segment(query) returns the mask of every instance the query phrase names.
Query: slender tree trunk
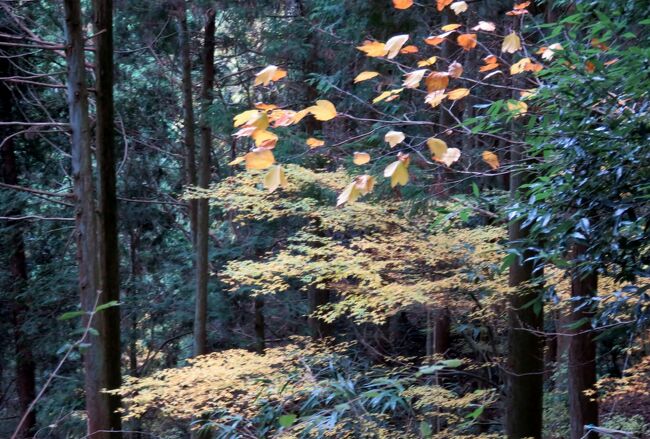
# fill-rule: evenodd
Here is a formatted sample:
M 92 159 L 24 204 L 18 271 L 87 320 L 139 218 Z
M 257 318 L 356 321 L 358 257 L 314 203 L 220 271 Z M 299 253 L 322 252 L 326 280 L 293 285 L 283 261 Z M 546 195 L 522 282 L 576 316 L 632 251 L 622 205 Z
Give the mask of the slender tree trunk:
M 309 311 L 310 317 L 308 319 L 308 323 L 311 336 L 316 339 L 326 338 L 334 335 L 334 324 L 326 322 L 321 319 L 311 316 L 321 306 L 330 302 L 330 291 L 325 289 L 318 289 L 313 287 L 308 291 Z
M 264 312 L 263 312 L 265 303 L 263 295 L 257 295 L 254 300 L 255 315 L 254 326 L 256 342 L 256 352 L 260 354 L 264 353 L 266 348 L 265 337 L 265 325 Z
M 180 51 L 180 55 L 182 66 L 182 86 L 184 121 L 185 167 L 185 181 L 187 185 L 196 186 L 197 182 L 196 162 L 195 153 L 195 124 L 192 93 L 192 81 L 191 72 L 192 68 L 190 46 L 190 39 L 187 20 L 186 4 L 185 0 L 180 0 L 178 8 L 178 28 Z M 193 243 L 197 242 L 196 241 L 198 206 L 197 200 L 189 200 L 191 234 Z
M 209 204 L 207 198 L 199 198 L 198 205 L 196 251 L 196 285 L 194 335 L 194 355 L 201 355 L 207 353 L 207 312 L 209 268 L 208 256 L 209 228 Z M 214 82 L 215 13 L 214 9 L 209 9 L 206 14 L 205 38 L 203 52 L 204 69 L 201 96 L 201 120 L 200 124 L 201 136 L 199 168 L 199 187 L 207 189 L 209 185 L 211 156 L 212 132 L 208 118 L 209 107 L 212 103 Z
M 5 224 L 9 231 L 5 236 L 9 261 L 9 271 L 12 284 L 7 286 L 7 292 L 11 293 L 11 311 L 16 360 L 15 366 L 16 388 L 20 410 L 19 419 L 23 417 L 35 397 L 35 365 L 30 341 L 23 328 L 29 309 L 24 299 L 19 298 L 27 284 L 28 276 L 22 226 L 21 221 L 12 221 Z M 13 138 L 7 138 L 0 150 L 0 180 L 7 184 L 18 185 L 18 167 L 16 161 Z M 13 98 L 9 88 L 4 83 L 0 83 L 0 119 L 10 120 L 13 113 Z M 35 431 L 36 421 L 36 413 L 33 409 L 26 417 L 16 437 L 23 438 L 31 437 Z M 0 58 L 0 76 L 6 77 L 11 76 L 11 66 L 8 58 Z M 22 209 L 17 205 L 11 205 L 1 211 L 8 216 L 20 216 Z M 5 139 L 10 133 L 0 129 L 0 139 Z
M 585 425 L 598 425 L 598 405 L 596 400 L 589 396 L 585 395 L 585 391 L 594 390 L 596 381 L 596 344 L 593 331 L 589 331 L 591 326 L 590 321 L 594 315 L 594 307 L 583 303 L 587 299 L 596 295 L 597 287 L 597 272 L 579 273 L 577 268 L 573 274 L 571 297 L 579 301 L 573 303 L 575 307 L 571 314 L 572 332 L 569 343 L 568 370 L 569 412 L 571 423 L 571 439 L 594 439 L 598 437 L 597 433 L 591 432 L 585 435 Z M 578 260 L 585 252 L 586 248 L 582 245 L 574 245 L 574 260 Z
M 543 397 L 543 356 L 544 337 L 534 331 L 543 331 L 543 312 L 541 307 L 537 309 L 529 303 L 539 298 L 540 290 L 526 284 L 534 279 L 533 274 L 534 264 L 528 260 L 532 255 L 528 250 L 510 266 L 509 285 L 518 289 L 510 298 L 510 309 L 508 315 L 508 351 L 506 417 L 507 437 L 515 439 L 532 437 L 541 439 L 542 429 Z M 512 222 L 509 227 L 509 241 L 515 243 L 527 239 L 528 231 L 518 222 Z M 518 189 L 524 182 L 526 176 L 519 172 L 511 174 L 511 194 L 514 199 Z M 524 156 L 522 145 L 515 145 L 511 151 L 511 158 L 514 163 L 520 162 Z
M 30 342 L 23 329 L 27 317 L 28 309 L 25 300 L 18 297 L 23 292 L 28 280 L 25 250 L 21 222 L 13 221 L 6 224 L 7 228 L 12 228 L 6 237 L 7 247 L 9 253 L 9 271 L 13 282 L 7 289 L 12 293 L 11 308 L 16 361 L 15 365 L 16 387 L 20 409 L 19 419 L 23 417 L 35 397 L 35 365 Z M 13 143 L 13 139 L 8 139 L 0 151 L 2 165 L 0 174 L 1 180 L 5 183 L 14 185 L 18 184 L 18 176 Z M 20 438 L 32 437 L 36 424 L 36 413 L 33 409 L 26 417 L 16 436 Z M 4 212 L 9 216 L 20 216 L 21 210 L 18 206 L 9 206 L 9 210 Z M 4 98 L 4 86 L 0 85 L 3 90 L 0 94 L 0 99 Z
M 433 353 L 438 354 L 444 354 L 450 349 L 450 314 L 448 308 L 438 308 L 433 311 L 433 347 Z
M 98 175 L 98 239 L 100 274 L 101 303 L 120 300 L 118 232 L 117 223 L 118 219 L 116 189 L 114 129 L 113 76 L 113 0 L 94 0 L 94 24 L 96 36 L 96 56 L 95 61 L 96 87 L 96 151 Z M 104 324 L 100 331 L 103 340 L 106 387 L 110 390 L 120 388 L 121 382 L 120 307 L 111 307 L 102 311 Z M 110 434 L 110 438 L 121 438 L 120 395 L 107 395 L 110 414 L 110 429 L 117 431 Z
M 68 100 L 70 116 L 72 171 L 75 208 L 77 247 L 77 255 L 79 270 L 79 281 L 82 309 L 88 313 L 93 313 L 98 302 L 99 286 L 99 270 L 93 177 L 92 172 L 88 107 L 88 96 L 85 73 L 84 38 L 81 17 L 80 0 L 64 0 L 67 41 L 66 54 L 67 62 Z M 108 438 L 109 434 L 96 432 L 110 430 L 110 415 L 108 399 L 101 391 L 107 384 L 105 379 L 102 337 L 89 334 L 85 341 L 90 344 L 84 353 L 85 391 L 88 434 L 95 438 Z M 100 312 L 93 316 L 92 326 L 101 330 L 104 326 L 103 320 L 104 314 Z M 89 317 L 87 314 L 82 324 L 87 325 Z

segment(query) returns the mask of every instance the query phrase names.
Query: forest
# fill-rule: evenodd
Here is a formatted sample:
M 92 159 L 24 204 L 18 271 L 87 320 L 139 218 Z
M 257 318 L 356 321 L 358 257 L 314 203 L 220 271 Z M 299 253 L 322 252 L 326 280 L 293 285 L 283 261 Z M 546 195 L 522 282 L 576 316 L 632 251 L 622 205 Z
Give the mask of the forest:
M 0 438 L 182 439 L 327 438 L 418 439 L 545 439 L 650 438 L 650 0 L 0 0 Z

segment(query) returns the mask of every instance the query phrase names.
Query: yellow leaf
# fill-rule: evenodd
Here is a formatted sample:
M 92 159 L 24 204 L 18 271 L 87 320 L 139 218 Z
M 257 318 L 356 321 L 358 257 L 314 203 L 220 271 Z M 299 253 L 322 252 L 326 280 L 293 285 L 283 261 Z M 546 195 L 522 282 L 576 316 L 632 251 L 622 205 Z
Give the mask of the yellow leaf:
M 404 80 L 403 85 L 406 88 L 417 88 L 419 85 L 424 75 L 428 71 L 425 69 L 419 69 L 421 70 L 416 70 L 405 75 L 406 79 Z
M 240 129 L 232 135 L 238 137 L 247 137 L 251 136 L 254 132 L 258 130 L 258 128 L 254 126 L 249 126 L 247 125 Z
M 245 161 L 245 156 L 241 156 L 236 158 L 227 164 L 230 166 L 233 166 L 241 163 Z
M 457 37 L 457 41 L 458 45 L 462 47 L 464 50 L 468 51 L 476 47 L 477 45 L 477 35 L 475 34 L 462 34 Z
M 385 44 L 385 48 L 387 52 L 387 58 L 392 59 L 396 57 L 402 47 L 406 42 L 409 38 L 409 35 L 403 34 L 405 35 L 399 35 L 391 37 Z
M 371 157 L 368 153 L 362 152 L 354 152 L 353 163 L 357 165 L 362 165 L 367 163 L 370 161 Z
M 454 163 L 459 160 L 461 153 L 461 151 L 457 148 L 448 148 L 447 150 L 440 159 L 436 159 L 436 160 L 446 164 L 449 167 Z
M 448 150 L 447 143 L 442 140 L 432 137 L 427 140 L 427 145 L 431 153 L 433 158 L 440 160 Z
M 484 21 L 480 21 L 477 25 L 472 28 L 472 30 L 476 31 L 480 30 L 482 31 L 491 32 L 495 30 L 496 28 L 495 24 L 491 22 Z
M 253 132 L 251 136 L 253 139 L 257 147 L 270 148 L 274 147 L 278 140 L 278 136 L 270 131 L 257 129 Z
M 448 73 L 450 77 L 455 78 L 459 78 L 462 74 L 463 72 L 463 68 L 461 64 L 457 62 L 453 62 L 448 68 Z
M 337 116 L 337 112 L 335 107 L 330 101 L 326 100 L 317 100 L 316 105 L 308 108 L 309 112 L 319 121 L 329 121 Z
M 461 24 L 451 23 L 452 24 L 448 24 L 441 27 L 441 29 L 443 32 L 447 32 L 455 30 L 461 27 L 462 26 Z
M 357 75 L 354 80 L 354 83 L 356 83 L 368 80 L 373 78 L 379 75 L 379 73 L 374 71 L 364 71 Z
M 447 97 L 451 100 L 457 100 L 461 99 L 465 97 L 470 93 L 469 89 L 465 88 L 460 88 L 450 91 L 447 95 Z
M 447 96 L 448 95 L 444 93 L 444 90 L 439 90 L 429 93 L 425 98 L 425 103 L 429 104 L 430 106 L 434 108 L 438 106 Z
M 511 100 L 507 102 L 506 106 L 508 110 L 509 111 L 515 113 L 514 117 L 518 117 L 528 112 L 528 106 L 525 102 L 519 101 Z
M 402 160 L 397 160 L 386 167 L 384 171 L 384 176 L 391 179 L 391 187 L 394 187 L 398 185 L 405 185 L 408 183 L 409 177 L 407 166 Z
M 271 193 L 275 191 L 279 187 L 284 187 L 288 184 L 284 171 L 280 165 L 276 165 L 270 169 L 267 173 L 264 178 L 263 184 L 266 189 Z
M 354 182 L 353 182 L 346 186 L 340 194 L 336 200 L 336 205 L 339 206 L 346 203 L 351 203 L 357 200 L 361 195 Z
M 558 43 L 554 43 L 549 46 L 550 47 L 545 48 L 541 48 L 537 53 L 541 53 L 542 60 L 543 59 L 549 61 L 553 59 L 554 56 L 556 51 L 560 51 L 564 49 L 562 45 Z
M 233 119 L 234 121 L 234 127 L 238 127 L 248 123 L 250 120 L 258 118 L 261 112 L 257 110 L 248 110 L 236 115 Z
M 529 90 L 524 90 L 520 91 L 520 96 L 525 99 L 526 98 L 533 96 L 537 93 L 538 90 L 536 89 L 527 89 Z
M 482 152 L 482 158 L 493 170 L 498 168 L 500 165 L 499 160 L 496 154 L 490 151 L 486 150 Z
M 385 135 L 384 140 L 389 144 L 391 148 L 395 147 L 398 144 L 404 141 L 405 137 L 404 133 L 399 131 L 390 131 Z
M 361 196 L 369 193 L 373 190 L 375 182 L 374 177 L 367 175 L 360 175 L 355 178 L 344 190 L 337 199 L 337 207 L 348 202 L 354 202 Z
M 393 0 L 393 4 L 396 9 L 404 10 L 410 8 L 413 4 L 413 0 Z
M 358 190 L 360 191 L 361 195 L 365 195 L 369 193 L 373 190 L 375 183 L 375 178 L 369 175 L 364 174 L 356 177 L 355 180 L 355 184 Z
M 278 71 L 278 67 L 274 65 L 269 65 L 262 70 L 256 74 L 254 85 L 255 86 L 261 85 L 268 86 Z M 286 76 L 286 71 L 285 74 Z
M 372 103 L 377 103 L 387 99 L 388 98 L 397 95 L 403 91 L 403 87 L 399 89 L 394 89 L 385 91 L 380 94 L 380 95 L 373 99 Z
M 356 201 L 360 195 L 361 195 L 359 191 L 356 187 L 354 180 L 352 183 L 350 183 L 338 197 L 337 200 L 337 206 L 350 202 Z
M 527 65 L 531 63 L 531 62 L 530 58 L 525 57 L 527 58 L 523 58 L 515 63 L 511 65 L 510 70 L 511 75 L 519 74 L 520 73 L 524 71 Z
M 325 145 L 325 142 L 322 140 L 311 137 L 306 140 L 306 144 L 311 148 L 316 148 Z
M 248 153 L 244 156 L 246 163 L 246 168 L 249 170 L 256 170 L 265 169 L 271 166 L 275 163 L 275 159 L 273 154 L 271 150 L 261 148 L 257 148 L 252 151 Z
M 290 125 L 294 123 L 293 121 L 296 115 L 296 112 L 292 110 L 287 110 L 277 109 L 271 111 L 268 115 L 269 120 L 273 127 L 285 127 Z
M 457 16 L 463 12 L 467 11 L 468 7 L 468 4 L 464 1 L 456 1 L 450 5 L 450 9 L 452 9 Z
M 309 114 L 310 110 L 311 109 L 307 108 L 294 113 L 296 114 L 292 117 L 291 123 L 294 124 L 300 122 L 303 118 Z
M 357 49 L 365 53 L 370 57 L 381 57 L 387 54 L 387 50 L 384 43 L 377 41 L 365 41 L 362 45 L 357 47 Z
M 514 31 L 504 38 L 502 45 L 502 51 L 508 53 L 514 53 L 517 51 L 521 50 L 521 41 L 518 35 Z
M 426 77 L 425 83 L 427 87 L 427 91 L 430 93 L 434 91 L 441 90 L 445 89 L 449 83 L 449 74 L 446 72 L 433 72 Z
M 429 58 L 428 59 L 419 61 L 417 64 L 420 67 L 424 67 L 432 65 L 437 61 L 437 57 L 435 56 L 433 56 Z
M 272 77 L 272 79 L 271 80 L 275 82 L 287 76 L 287 71 L 282 69 L 280 69 L 278 68 Z

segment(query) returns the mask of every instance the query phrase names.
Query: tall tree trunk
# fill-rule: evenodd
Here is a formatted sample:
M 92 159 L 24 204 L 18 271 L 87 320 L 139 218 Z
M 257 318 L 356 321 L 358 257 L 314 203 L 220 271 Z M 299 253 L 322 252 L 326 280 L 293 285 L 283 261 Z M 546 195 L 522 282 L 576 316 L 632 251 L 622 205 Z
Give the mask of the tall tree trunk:
M 80 0 L 64 0 L 67 41 L 66 51 L 67 65 L 67 83 L 71 139 L 72 174 L 74 192 L 77 247 L 77 255 L 79 270 L 79 283 L 82 309 L 88 313 L 84 319 L 84 326 L 90 324 L 88 320 L 98 304 L 99 284 L 99 270 L 93 177 L 92 173 L 88 105 L 88 94 L 85 73 L 84 38 L 81 17 Z M 88 333 L 85 342 L 89 343 L 89 347 L 84 353 L 84 376 L 88 434 L 95 438 L 108 438 L 109 434 L 96 432 L 110 430 L 110 415 L 108 399 L 100 390 L 107 386 L 103 369 L 105 362 L 103 356 L 102 337 Z M 103 319 L 105 315 L 101 312 L 93 315 L 92 326 L 101 330 L 104 326 Z
M 120 300 L 118 230 L 117 223 L 118 219 L 116 189 L 114 130 L 113 71 L 113 0 L 93 0 L 96 47 L 95 68 L 96 80 L 96 151 L 98 175 L 98 239 L 100 275 L 99 287 L 102 293 L 100 303 Z M 110 390 L 119 388 L 121 384 L 120 308 L 115 306 L 102 311 L 104 324 L 100 331 L 103 339 L 104 356 L 104 365 L 106 376 L 106 388 Z M 121 437 L 120 395 L 107 395 L 110 415 L 110 429 L 117 431 L 109 435 L 113 438 Z
M 13 283 L 7 287 L 11 294 L 11 310 L 16 360 L 15 364 L 16 388 L 21 414 L 19 418 L 25 417 L 21 427 L 15 436 L 19 438 L 32 437 L 36 424 L 36 411 L 29 411 L 30 404 L 35 398 L 35 364 L 29 340 L 23 329 L 28 311 L 25 300 L 19 297 L 23 293 L 28 280 L 22 226 L 18 220 L 7 223 L 7 228 L 11 229 L 6 237 L 7 247 L 9 253 L 9 270 Z M 0 151 L 0 155 L 2 159 L 1 176 L 4 183 L 15 185 L 18 183 L 18 176 L 14 150 L 13 139 L 8 139 Z M 16 206 L 9 206 L 9 211 L 2 212 L 10 216 L 19 216 L 21 212 L 20 208 Z M 4 93 L 0 93 L 0 99 L 4 98 Z M 4 85 L 0 85 L 1 89 L 5 89 Z
M 537 310 L 529 303 L 539 298 L 540 290 L 527 284 L 533 279 L 534 263 L 528 259 L 533 255 L 529 251 L 525 251 L 510 267 L 509 276 L 509 285 L 518 289 L 510 298 L 510 308 L 508 314 L 508 350 L 506 418 L 507 437 L 515 439 L 532 437 L 541 439 L 542 429 L 543 397 L 543 355 L 544 337 L 534 331 L 543 331 L 543 312 L 541 306 Z M 521 242 L 527 238 L 529 232 L 517 221 L 509 225 L 509 240 L 513 243 Z M 518 188 L 525 182 L 526 176 L 521 172 L 514 172 L 510 177 L 511 197 L 516 199 Z M 511 150 L 512 163 L 518 163 L 524 158 L 523 147 L 517 143 Z
M 196 285 L 194 335 L 194 355 L 201 355 L 207 353 L 207 319 L 209 264 L 208 258 L 209 226 L 209 204 L 207 198 L 198 198 L 198 206 L 196 252 Z M 199 168 L 199 187 L 207 189 L 210 181 L 212 132 L 209 121 L 208 113 L 213 97 L 214 78 L 215 18 L 215 13 L 214 9 L 209 9 L 206 14 L 205 38 L 203 52 L 203 78 L 201 96 L 201 121 L 200 125 L 201 137 Z
M 591 432 L 585 435 L 585 425 L 598 425 L 598 405 L 596 400 L 589 396 L 585 395 L 585 391 L 594 390 L 596 381 L 596 345 L 593 332 L 589 330 L 591 326 L 590 321 L 594 315 L 594 308 L 591 304 L 587 305 L 582 302 L 596 295 L 597 287 L 597 273 L 592 271 L 586 274 L 580 272 L 575 268 L 572 278 L 572 288 L 571 295 L 576 301 L 571 315 L 572 335 L 569 342 L 568 371 L 569 410 L 571 424 L 571 439 L 594 439 L 598 437 L 597 433 Z M 586 246 L 575 244 L 574 249 L 574 260 L 579 260 L 586 250 Z
M 36 412 L 32 410 L 24 416 L 35 397 L 35 364 L 30 342 L 23 329 L 29 310 L 25 300 L 19 297 L 24 292 L 28 279 L 22 224 L 18 221 L 12 221 L 5 224 L 9 231 L 5 236 L 9 261 L 10 278 L 14 280 L 6 291 L 11 293 L 11 311 L 16 360 L 15 364 L 16 388 L 20 410 L 20 418 L 25 417 L 21 427 L 16 436 L 20 438 L 31 437 L 35 431 L 36 421 Z M 5 139 L 4 144 L 0 149 L 0 180 L 7 184 L 18 185 L 18 175 L 13 138 L 6 138 L 10 133 L 0 129 L 0 139 Z M 0 83 L 0 119 L 10 120 L 13 113 L 13 98 L 10 90 L 5 83 Z M 0 58 L 0 76 L 5 77 L 11 76 L 11 66 L 8 58 Z M 11 205 L 1 212 L 8 216 L 20 216 L 22 211 L 19 205 Z
M 185 168 L 185 181 L 187 185 L 196 186 L 197 182 L 196 162 L 195 153 L 195 123 L 193 105 L 191 72 L 192 68 L 190 46 L 190 39 L 187 20 L 186 4 L 185 0 L 178 1 L 178 28 L 180 51 L 180 55 L 182 66 L 182 87 L 184 120 Z M 193 243 L 196 243 L 198 207 L 197 199 L 189 200 L 191 234 Z

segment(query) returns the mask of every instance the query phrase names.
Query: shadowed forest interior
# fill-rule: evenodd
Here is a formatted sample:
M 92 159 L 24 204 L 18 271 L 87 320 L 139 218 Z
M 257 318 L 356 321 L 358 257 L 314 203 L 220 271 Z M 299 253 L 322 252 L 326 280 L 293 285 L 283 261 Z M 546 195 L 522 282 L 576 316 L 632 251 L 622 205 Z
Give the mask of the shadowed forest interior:
M 0 0 L 0 437 L 124 439 L 384 438 L 551 439 L 650 438 L 650 0 L 518 0 Z

